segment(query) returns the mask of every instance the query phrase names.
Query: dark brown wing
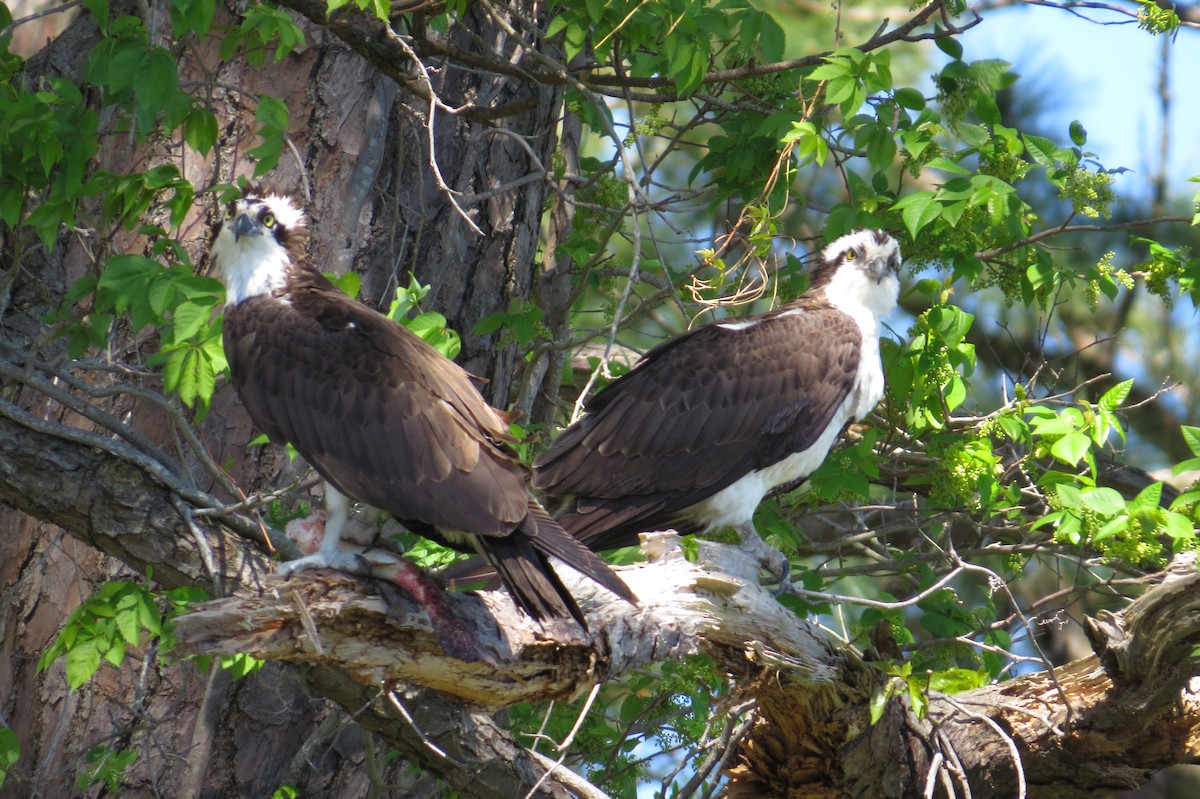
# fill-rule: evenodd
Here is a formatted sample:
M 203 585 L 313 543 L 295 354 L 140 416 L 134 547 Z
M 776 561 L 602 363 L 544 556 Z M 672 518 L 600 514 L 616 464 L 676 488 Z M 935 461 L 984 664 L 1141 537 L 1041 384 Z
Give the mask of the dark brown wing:
M 224 339 L 234 384 L 253 421 L 275 442 L 289 442 L 327 480 L 347 496 L 378 508 L 452 546 L 483 553 L 498 568 L 518 603 L 536 617 L 572 615 L 583 622 L 575 603 L 545 560 L 552 553 L 630 601 L 633 597 L 606 564 L 553 523 L 527 492 L 527 472 L 509 447 L 512 440 L 504 416 L 484 402 L 466 372 L 405 329 L 334 290 L 319 285 L 291 292 L 287 301 L 269 297 L 250 298 L 226 313 Z
M 266 297 L 249 299 L 226 314 L 225 345 L 235 385 L 254 422 L 276 442 L 290 442 L 324 478 L 348 496 L 389 512 L 401 520 L 421 521 L 439 528 L 493 536 L 508 535 L 528 514 L 525 473 L 506 445 L 507 426 L 474 389 L 466 373 L 402 327 L 333 291 L 321 296 L 296 292 L 289 303 Z
M 534 485 L 552 495 L 574 498 L 565 515 L 557 516 L 567 530 L 595 549 L 633 544 L 645 525 L 677 520 L 678 513 L 716 493 L 749 472 L 767 467 L 812 445 L 830 423 L 854 383 L 861 350 L 861 333 L 851 318 L 834 308 L 801 306 L 726 326 L 716 324 L 690 331 L 650 351 L 636 368 L 598 394 L 588 405 L 588 415 L 563 433 L 535 463 Z

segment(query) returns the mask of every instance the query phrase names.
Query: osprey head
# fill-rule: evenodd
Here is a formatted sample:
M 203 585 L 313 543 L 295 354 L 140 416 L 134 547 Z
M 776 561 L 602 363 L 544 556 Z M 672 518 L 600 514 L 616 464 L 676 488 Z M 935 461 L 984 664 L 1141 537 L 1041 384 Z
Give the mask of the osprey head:
M 836 239 L 823 250 L 821 263 L 814 271 L 812 279 L 814 289 L 823 288 L 828 299 L 836 305 L 864 305 L 877 316 L 883 316 L 897 304 L 900 286 L 899 275 L 902 262 L 899 246 L 895 239 L 882 230 L 858 230 Z
M 304 212 L 291 197 L 275 194 L 258 195 L 251 193 L 228 205 L 212 246 L 212 256 L 226 287 L 228 305 L 235 305 L 250 297 L 271 294 L 284 286 L 288 268 L 302 257 L 307 241 L 307 225 Z

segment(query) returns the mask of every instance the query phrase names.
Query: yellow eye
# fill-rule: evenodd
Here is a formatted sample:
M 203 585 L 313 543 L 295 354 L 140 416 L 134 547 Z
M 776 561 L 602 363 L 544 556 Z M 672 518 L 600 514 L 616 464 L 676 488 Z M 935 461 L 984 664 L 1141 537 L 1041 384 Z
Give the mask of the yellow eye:
M 263 214 L 261 220 L 262 224 L 268 229 L 274 227 L 276 222 L 274 215 L 269 212 Z
M 235 208 L 231 203 L 226 209 L 223 217 L 227 220 L 232 219 L 235 215 Z
M 856 261 L 858 256 L 857 252 L 853 250 L 848 250 L 845 255 L 845 259 L 848 261 Z

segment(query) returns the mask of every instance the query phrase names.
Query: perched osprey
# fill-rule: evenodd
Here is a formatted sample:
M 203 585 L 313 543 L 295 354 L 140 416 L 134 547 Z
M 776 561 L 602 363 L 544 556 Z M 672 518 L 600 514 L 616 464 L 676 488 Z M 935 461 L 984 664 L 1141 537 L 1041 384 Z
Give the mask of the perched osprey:
M 353 500 L 387 511 L 414 532 L 463 551 L 481 554 L 495 568 L 519 607 L 536 619 L 573 617 L 584 624 L 579 608 L 550 565 L 549 555 L 559 559 L 631 602 L 632 594 L 601 559 L 562 530 L 528 492 L 528 474 L 511 448 L 510 416 L 487 405 L 466 372 L 402 326 L 343 294 L 304 259 L 307 237 L 305 214 L 288 196 L 247 196 L 228 206 L 211 251 L 227 291 L 223 339 L 233 383 L 252 420 L 276 443 L 290 442 L 324 479 L 328 520 L 319 552 L 282 565 L 282 573 L 322 567 L 361 572 L 357 556 L 341 551 L 338 540 Z
M 567 500 L 556 517 L 565 529 L 590 547 L 599 550 L 636 544 L 640 532 L 671 528 L 683 533 L 701 532 L 722 525 L 734 525 L 746 545 L 777 578 L 786 577 L 787 559 L 760 539 L 751 520 L 756 507 L 773 488 L 804 478 L 820 465 L 848 423 L 863 418 L 880 400 L 885 389 L 879 351 L 880 319 L 897 305 L 901 256 L 897 242 L 883 231 L 856 231 L 826 246 L 805 295 L 772 312 L 697 328 L 655 347 L 628 373 L 587 401 L 587 414 L 561 434 L 535 462 L 534 487 Z

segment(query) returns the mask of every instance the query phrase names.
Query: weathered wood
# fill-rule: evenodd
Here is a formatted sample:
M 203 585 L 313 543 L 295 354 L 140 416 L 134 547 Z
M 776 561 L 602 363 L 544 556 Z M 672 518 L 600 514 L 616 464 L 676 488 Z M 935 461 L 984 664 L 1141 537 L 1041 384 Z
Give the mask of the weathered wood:
M 836 655 L 817 630 L 780 605 L 750 576 L 736 576 L 687 562 L 673 536 L 652 538 L 647 548 L 653 553 L 649 564 L 621 569 L 622 576 L 641 601 L 636 609 L 564 568 L 560 570 L 589 619 L 590 636 L 570 622 L 544 627 L 518 611 L 504 591 L 453 593 L 447 598 L 456 615 L 471 629 L 489 663 L 462 662 L 442 651 L 424 613 L 405 595 L 332 572 L 302 573 L 284 581 L 271 580 L 267 593 L 213 601 L 175 619 L 177 652 L 190 655 L 222 655 L 243 652 L 265 659 L 339 666 L 366 684 L 380 685 L 395 681 L 418 683 L 483 706 L 500 707 L 520 702 L 570 697 L 639 666 L 703 652 L 740 669 L 765 649 L 788 660 L 790 679 L 824 683 L 833 678 Z M 752 574 L 756 567 L 739 548 L 707 543 L 702 549 L 710 562 L 743 563 Z
M 1183 556 L 1174 563 L 1166 578 L 1125 609 L 1090 625 L 1099 654 L 1048 672 L 1040 672 L 949 697 L 932 694 L 926 718 L 916 718 L 902 690 L 877 725 L 869 726 L 867 701 L 882 685 L 847 658 L 831 690 L 789 684 L 785 676 L 762 680 L 757 695 L 762 717 L 742 746 L 741 763 L 734 769 L 731 796 L 845 797 L 881 799 L 922 795 L 925 785 L 953 785 L 958 795 L 979 799 L 1011 799 L 1018 796 L 1062 798 L 1109 797 L 1145 782 L 1158 768 L 1200 758 L 1200 667 L 1190 654 L 1200 641 L 1200 577 L 1193 557 Z M 947 795 L 940 786 L 935 795 Z
M 925 785 L 952 785 L 976 798 L 1106 796 L 1144 782 L 1157 768 L 1200 756 L 1200 700 L 1196 665 L 1187 655 L 1200 640 L 1200 578 L 1191 559 L 1179 561 L 1168 578 L 1122 612 L 1092 626 L 1102 655 L 951 697 L 932 694 L 927 715 L 919 719 L 900 690 L 877 725 L 869 722 L 869 702 L 887 678 L 850 652 L 833 648 L 816 629 L 793 616 L 756 582 L 754 567 L 737 548 L 703 544 L 704 567 L 686 562 L 666 537 L 651 540 L 651 562 L 620 571 L 641 602 L 635 611 L 580 580 L 572 583 L 590 620 L 590 639 L 565 631 L 550 634 L 520 615 L 502 592 L 452 596 L 457 612 L 473 625 L 494 663 L 460 663 L 444 654 L 418 612 L 396 609 L 352 580 L 317 574 L 277 586 L 275 595 L 217 602 L 179 619 L 177 633 L 183 651 L 202 655 L 246 651 L 263 658 L 339 664 L 364 683 L 416 682 L 489 707 L 571 695 L 640 665 L 704 651 L 733 670 L 755 674 L 743 691 L 757 699 L 758 717 L 730 773 L 732 796 L 899 797 L 918 795 Z M 727 574 L 710 566 L 713 562 L 740 574 Z

